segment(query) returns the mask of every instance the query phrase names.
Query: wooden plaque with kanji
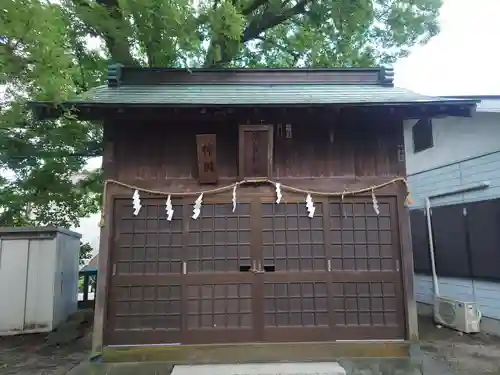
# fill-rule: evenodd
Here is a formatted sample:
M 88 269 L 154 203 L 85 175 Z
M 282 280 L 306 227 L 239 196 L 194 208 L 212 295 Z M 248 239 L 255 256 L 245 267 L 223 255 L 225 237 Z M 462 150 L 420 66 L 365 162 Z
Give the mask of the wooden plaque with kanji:
M 271 177 L 273 161 L 273 127 L 270 125 L 240 125 L 239 130 L 239 174 L 241 179 L 265 179 Z
M 199 183 L 204 184 L 210 184 L 217 183 L 218 177 L 217 173 L 216 156 L 216 134 L 200 134 L 195 137 L 197 137 L 197 146 L 198 168 L 198 177 Z

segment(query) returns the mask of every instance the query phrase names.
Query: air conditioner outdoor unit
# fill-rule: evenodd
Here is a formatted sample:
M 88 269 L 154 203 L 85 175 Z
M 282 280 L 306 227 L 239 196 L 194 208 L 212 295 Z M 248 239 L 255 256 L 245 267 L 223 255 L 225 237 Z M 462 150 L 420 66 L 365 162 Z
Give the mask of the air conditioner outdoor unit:
M 434 318 L 435 322 L 456 330 L 466 333 L 476 333 L 480 331 L 480 327 L 481 313 L 474 302 L 466 302 L 449 298 L 439 296 L 435 296 L 434 303 Z

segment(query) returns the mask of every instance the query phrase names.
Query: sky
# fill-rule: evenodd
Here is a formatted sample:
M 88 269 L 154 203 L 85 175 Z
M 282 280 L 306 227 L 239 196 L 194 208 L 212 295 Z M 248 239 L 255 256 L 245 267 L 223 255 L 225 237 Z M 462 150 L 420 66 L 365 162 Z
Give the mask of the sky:
M 395 73 L 395 84 L 423 94 L 434 95 L 457 95 L 474 94 L 478 95 L 495 94 L 500 95 L 500 32 L 500 0 L 444 0 L 439 19 L 441 32 L 424 46 L 414 48 L 411 54 L 394 65 Z
M 403 87 L 422 94 L 435 95 L 500 95 L 500 17 L 500 0 L 444 0 L 439 19 L 441 31 L 424 46 L 415 47 L 408 57 L 400 60 L 394 65 L 396 86 Z M 91 217 L 82 219 L 80 227 L 75 229 L 83 234 L 83 240 L 89 242 L 97 251 L 99 239 L 99 214 Z M 94 168 L 101 166 L 98 158 L 90 161 L 89 167 Z

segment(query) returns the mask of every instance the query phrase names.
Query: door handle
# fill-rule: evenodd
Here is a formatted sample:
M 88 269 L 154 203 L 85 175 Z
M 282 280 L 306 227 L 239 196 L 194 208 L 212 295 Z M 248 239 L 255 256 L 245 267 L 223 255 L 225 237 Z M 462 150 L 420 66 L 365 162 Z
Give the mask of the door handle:
M 252 269 L 251 267 L 250 271 L 256 274 L 260 273 L 264 273 L 264 270 L 263 272 L 262 267 L 260 261 L 253 260 L 252 263 Z
M 258 268 L 256 272 L 257 273 L 263 273 L 265 272 L 263 268 L 262 263 L 261 261 L 258 261 Z
M 256 260 L 252 260 L 252 266 L 249 270 L 250 272 L 255 273 L 257 272 L 257 264 Z

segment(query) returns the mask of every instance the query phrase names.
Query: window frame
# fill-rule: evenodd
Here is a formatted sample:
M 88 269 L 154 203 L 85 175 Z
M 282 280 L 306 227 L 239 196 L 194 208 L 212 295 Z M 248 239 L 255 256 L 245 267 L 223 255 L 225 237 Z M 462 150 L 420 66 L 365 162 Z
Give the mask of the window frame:
M 434 147 L 433 123 L 431 118 L 420 118 L 412 127 L 412 135 L 413 153 L 415 154 L 426 150 Z M 426 142 L 422 141 L 422 137 L 425 137 Z M 418 132 L 426 132 L 419 135 Z M 418 142 L 416 142 L 416 138 L 420 138 Z M 425 143 L 422 146 L 421 143 Z M 430 137 L 430 139 L 426 139 Z

